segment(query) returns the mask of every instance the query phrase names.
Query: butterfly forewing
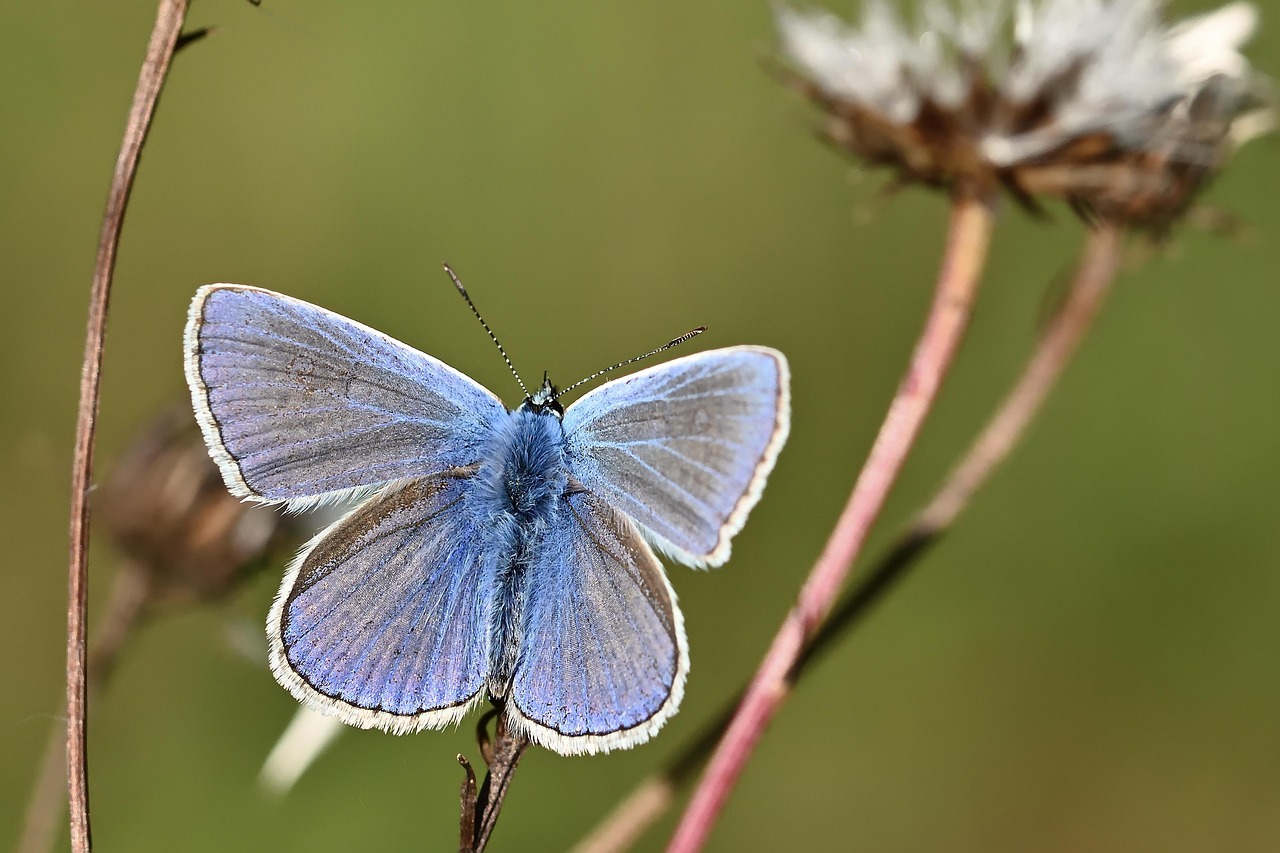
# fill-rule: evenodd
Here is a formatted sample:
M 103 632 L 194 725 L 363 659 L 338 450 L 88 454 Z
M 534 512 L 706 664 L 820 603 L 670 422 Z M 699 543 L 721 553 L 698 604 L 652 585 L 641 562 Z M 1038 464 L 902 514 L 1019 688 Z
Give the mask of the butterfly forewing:
M 662 550 L 690 565 L 719 565 L 728 558 L 730 541 L 757 500 L 789 427 L 789 379 L 785 358 L 775 350 L 759 347 L 733 347 L 689 356 L 616 380 L 589 393 L 566 410 L 564 420 L 572 474 L 616 508 L 633 518 Z
M 192 305 L 186 333 L 186 371 L 198 419 L 230 490 L 240 497 L 303 503 L 320 496 L 438 472 L 476 462 L 477 448 L 506 410 L 502 403 L 483 387 L 439 361 L 360 324 L 313 305 L 269 291 L 238 285 L 211 285 L 200 289 Z
M 272 670 L 298 699 L 337 715 L 349 724 L 403 731 L 442 726 L 459 718 L 479 695 L 488 672 L 488 624 L 495 572 L 494 557 L 476 546 L 481 541 L 465 508 L 464 492 L 470 481 L 467 471 L 416 480 L 390 488 L 362 505 L 319 536 L 289 570 L 268 622 Z
M 546 529 L 526 571 L 526 594 L 518 657 L 509 699 L 509 710 L 531 739 L 564 754 L 590 753 L 628 747 L 648 739 L 675 710 L 680 701 L 688 663 L 682 619 L 663 569 L 632 523 L 589 492 L 571 492 L 556 520 Z

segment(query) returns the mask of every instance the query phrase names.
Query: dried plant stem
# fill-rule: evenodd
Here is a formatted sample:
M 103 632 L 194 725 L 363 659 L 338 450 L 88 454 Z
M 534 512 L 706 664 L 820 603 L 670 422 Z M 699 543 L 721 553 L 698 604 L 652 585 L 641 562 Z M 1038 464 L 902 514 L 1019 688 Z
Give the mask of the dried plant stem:
M 529 744 L 525 738 L 507 731 L 502 717 L 497 724 L 498 730 L 493 753 L 485 778 L 479 789 L 474 846 L 475 853 L 482 853 L 486 848 L 494 830 L 517 766 Z
M 66 750 L 72 851 L 85 853 L 91 849 L 86 738 L 87 551 L 89 536 L 88 498 L 92 482 L 94 438 L 97 418 L 103 350 L 111 284 L 123 219 L 142 149 L 178 41 L 189 0 L 161 0 L 135 93 L 111 184 L 93 273 L 81 381 L 71 487 L 67 636 L 66 697 Z
M 120 653 L 146 610 L 151 591 L 150 577 L 145 568 L 132 562 L 126 562 L 117 573 L 89 655 L 86 671 L 86 695 L 88 703 L 92 703 L 101 692 L 113 672 Z M 56 727 L 50 730 L 38 773 L 29 802 L 22 834 L 15 853 L 48 853 L 54 846 L 59 823 L 66 796 L 66 745 L 63 731 Z
M 671 853 L 690 853 L 701 849 L 767 724 L 786 698 L 788 675 L 801 655 L 804 644 L 829 613 L 931 407 L 965 330 L 991 236 L 994 215 L 988 198 L 959 193 L 954 202 L 948 240 L 933 304 L 908 368 L 856 484 L 832 534 L 760 666 L 688 806 L 668 848 Z
M 933 497 L 870 572 L 842 596 L 830 617 L 806 644 L 787 680 L 795 685 L 809 665 L 860 620 L 952 524 L 971 499 L 1018 442 L 1066 368 L 1102 304 L 1120 264 L 1121 230 L 1105 223 L 1088 237 L 1080 264 L 1068 294 L 1051 319 L 1020 376 L 990 420 Z M 669 808 L 678 792 L 712 751 L 738 704 L 737 700 L 682 749 L 662 771 L 641 782 L 595 829 L 574 848 L 574 853 L 613 853 L 629 848 L 650 825 Z
M 919 516 L 913 530 L 917 536 L 935 536 L 950 525 L 966 506 L 973 494 L 1010 452 L 1042 405 L 1089 328 L 1113 281 L 1120 262 L 1121 232 L 1120 227 L 1104 223 L 1090 234 L 1079 269 L 1065 300 L 1057 312 L 1022 375 L 963 459 L 950 475 L 944 486 Z
M 461 789 L 460 837 L 459 847 L 460 853 L 483 853 L 491 837 L 505 800 L 514 773 L 529 744 L 528 739 L 509 730 L 500 701 L 495 700 L 493 708 L 483 716 L 477 726 L 477 739 L 487 770 L 483 783 L 477 787 L 475 774 L 468 760 L 462 754 L 456 757 L 464 769 L 465 777 Z M 491 741 L 486 730 L 489 719 L 494 721 L 494 736 Z
M 572 848 L 571 853 L 613 853 L 630 849 L 642 835 L 672 804 L 680 784 L 669 766 L 643 780 L 585 837 Z M 699 758 L 706 758 L 704 752 Z

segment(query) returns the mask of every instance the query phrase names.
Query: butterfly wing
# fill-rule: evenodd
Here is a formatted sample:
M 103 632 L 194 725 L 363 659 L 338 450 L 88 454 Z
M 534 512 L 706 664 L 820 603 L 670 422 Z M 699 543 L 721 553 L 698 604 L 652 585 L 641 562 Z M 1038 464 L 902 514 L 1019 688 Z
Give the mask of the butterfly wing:
M 650 738 L 678 707 L 689 665 L 682 616 L 661 566 L 630 520 L 587 491 L 573 491 L 565 498 L 562 512 L 545 528 L 527 569 L 520 643 L 506 708 L 515 726 L 535 742 L 563 754 L 583 754 L 633 746 Z
M 200 289 L 193 300 L 185 336 L 185 368 L 197 418 L 230 492 L 240 497 L 304 507 L 320 498 L 404 478 L 428 475 L 476 462 L 476 448 L 506 410 L 500 400 L 474 381 L 437 360 L 365 326 L 313 305 L 270 291 L 239 285 L 210 285 Z
M 495 573 L 493 560 L 474 544 L 481 541 L 466 510 L 464 496 L 472 471 L 464 469 L 395 485 L 367 501 L 318 536 L 291 565 L 267 620 L 271 668 L 277 680 L 302 702 L 355 726 L 405 732 L 442 727 L 460 719 L 480 695 L 488 673 L 489 619 Z
M 606 384 L 588 393 L 565 411 L 564 422 L 571 471 L 585 486 L 636 521 L 658 549 L 689 565 L 719 565 L 729 558 L 730 538 L 739 530 L 759 497 L 789 430 L 789 373 L 784 355 L 769 348 L 744 346 L 708 351 L 672 361 Z

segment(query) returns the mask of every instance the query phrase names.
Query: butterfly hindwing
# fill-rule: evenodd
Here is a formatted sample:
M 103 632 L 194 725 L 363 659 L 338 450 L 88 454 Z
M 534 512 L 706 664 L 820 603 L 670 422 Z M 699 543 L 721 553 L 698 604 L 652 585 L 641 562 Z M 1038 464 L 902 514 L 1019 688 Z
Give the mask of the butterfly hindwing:
M 365 326 L 314 305 L 273 292 L 240 285 L 210 285 L 199 289 L 191 307 L 185 338 L 185 364 L 195 409 L 207 442 L 233 495 L 303 506 L 322 496 L 428 474 L 475 462 L 476 449 L 506 410 L 498 398 L 474 381 L 437 360 Z
M 527 568 L 526 590 L 520 645 L 507 708 L 519 728 L 534 741 L 563 754 L 583 754 L 628 747 L 647 740 L 678 707 L 688 669 L 688 657 L 681 613 L 661 565 L 629 519 L 587 491 L 571 491 L 564 499 L 562 510 L 546 529 Z
M 789 377 L 786 359 L 774 349 L 744 346 L 709 351 L 685 357 L 615 380 L 586 394 L 565 411 L 564 421 L 571 473 L 587 487 L 638 523 L 652 542 L 678 560 L 691 565 L 721 565 L 729 556 L 729 543 L 756 502 L 789 430 Z
M 317 537 L 291 566 L 268 618 L 271 667 L 277 679 L 301 701 L 357 726 L 403 732 L 443 726 L 458 720 L 481 694 L 488 672 L 489 636 L 488 623 L 496 570 L 492 556 L 483 552 L 466 508 L 465 491 L 472 483 L 469 469 L 395 484 L 357 508 Z

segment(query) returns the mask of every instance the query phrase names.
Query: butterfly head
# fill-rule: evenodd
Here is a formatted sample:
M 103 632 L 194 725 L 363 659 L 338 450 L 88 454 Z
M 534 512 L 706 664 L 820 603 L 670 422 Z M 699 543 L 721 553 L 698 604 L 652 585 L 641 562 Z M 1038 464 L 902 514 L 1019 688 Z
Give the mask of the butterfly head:
M 524 404 L 537 413 L 549 412 L 558 417 L 562 417 L 564 411 L 561 405 L 557 400 L 558 393 L 556 388 L 551 382 L 548 375 L 544 371 L 544 378 L 541 387 L 534 393 L 525 399 Z

